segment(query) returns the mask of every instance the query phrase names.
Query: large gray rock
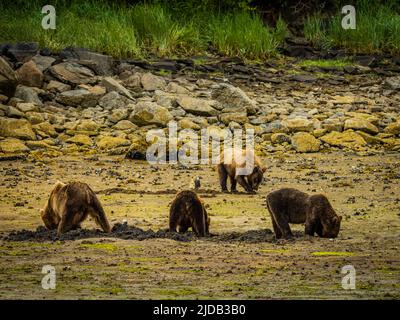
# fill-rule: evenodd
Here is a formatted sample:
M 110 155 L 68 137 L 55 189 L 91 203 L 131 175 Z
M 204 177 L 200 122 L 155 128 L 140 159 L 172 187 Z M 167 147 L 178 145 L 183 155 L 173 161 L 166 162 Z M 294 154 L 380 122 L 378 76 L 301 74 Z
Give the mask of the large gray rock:
M 107 110 L 111 110 L 116 108 L 120 108 L 125 106 L 132 102 L 133 101 L 121 95 L 117 92 L 115 91 L 111 91 L 100 98 L 99 102 L 98 102 L 100 106 Z
M 244 91 L 239 88 L 233 86 L 225 83 L 220 83 L 222 84 L 214 85 L 212 88 L 211 96 L 221 104 L 224 109 L 235 109 L 246 110 L 248 114 L 254 114 L 256 111 L 256 103 L 248 97 Z
M 56 60 L 55 58 L 48 56 L 34 55 L 36 56 L 32 57 L 32 61 L 34 61 L 38 68 L 43 72 L 49 68 Z
M 29 87 L 21 85 L 18 85 L 16 90 L 15 93 L 15 97 L 20 99 L 25 102 L 35 104 L 39 106 L 42 106 L 43 104 L 38 95 L 38 93 L 42 90 L 33 87 Z
M 9 97 L 13 96 L 15 92 L 16 87 L 18 83 L 16 74 L 7 62 L 1 56 L 0 59 L 0 93 L 4 94 Z
M 60 93 L 56 98 L 56 101 L 65 105 L 73 106 L 78 107 L 80 106 L 85 108 L 94 107 L 96 106 L 99 100 L 100 96 L 93 93 L 85 89 L 79 89 L 75 90 L 71 90 Z
M 12 45 L 8 48 L 7 52 L 9 56 L 10 56 L 15 60 L 19 62 L 25 62 L 30 60 L 37 52 L 39 48 L 38 43 L 32 42 L 21 42 Z
M 69 60 L 74 61 L 80 64 L 88 67 L 94 71 L 97 75 L 101 75 L 105 76 L 113 74 L 113 58 L 110 56 L 90 51 L 84 48 L 68 47 L 61 51 L 60 55 L 64 58 Z
M 57 64 L 49 68 L 50 73 L 55 77 L 61 81 L 72 84 L 86 84 L 94 81 L 95 74 L 92 70 L 77 63 L 67 62 L 62 62 L 64 63 Z
M 166 126 L 168 122 L 174 118 L 172 116 L 166 108 L 160 106 L 154 102 L 140 101 L 136 105 L 132 106 L 133 110 L 129 118 L 131 122 L 140 126 L 145 125 L 153 124 L 161 126 Z
M 147 91 L 164 90 L 166 86 L 166 81 L 161 77 L 154 75 L 151 73 L 144 73 L 141 78 L 141 82 L 143 89 Z
M 122 95 L 130 99 L 134 99 L 133 98 L 128 90 L 122 85 L 117 81 L 111 77 L 106 77 L 102 79 L 101 83 L 107 90 L 107 92 L 111 92 L 113 91 L 117 92 Z
M 400 90 L 400 76 L 396 76 L 394 77 L 387 77 L 384 82 L 384 87 L 393 90 Z
M 195 115 L 206 116 L 214 116 L 218 114 L 219 112 L 213 107 L 216 101 L 194 98 L 186 96 L 185 97 L 181 97 L 177 99 L 178 104 L 187 112 L 191 113 Z

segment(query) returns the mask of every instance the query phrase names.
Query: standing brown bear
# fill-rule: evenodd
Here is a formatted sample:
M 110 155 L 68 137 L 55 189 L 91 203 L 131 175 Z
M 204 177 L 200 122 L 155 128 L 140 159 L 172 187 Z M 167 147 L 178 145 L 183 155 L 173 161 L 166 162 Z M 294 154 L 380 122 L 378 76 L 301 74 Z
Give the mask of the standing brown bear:
M 252 150 L 243 150 L 235 148 L 236 149 L 229 149 L 221 153 L 220 158 L 220 162 L 217 167 L 221 188 L 223 192 L 227 192 L 227 179 L 229 176 L 230 182 L 230 188 L 232 193 L 237 192 L 236 188 L 237 182 L 249 193 L 255 193 L 258 189 L 263 179 L 263 175 L 266 170 L 261 161 L 254 153 Z M 250 169 L 246 173 L 246 169 Z
M 210 220 L 203 203 L 194 191 L 183 191 L 178 193 L 171 205 L 170 209 L 169 226 L 169 230 L 175 232 L 178 227 L 178 232 L 183 233 L 187 231 L 191 227 L 195 234 L 200 237 L 208 236 Z
M 57 182 L 50 194 L 49 199 L 45 207 L 41 212 L 41 216 L 45 226 L 49 229 L 56 229 L 59 235 L 72 229 L 79 228 L 81 223 L 86 219 L 88 215 L 94 218 L 95 222 L 100 225 L 104 232 L 110 232 L 111 230 L 110 226 L 104 211 L 94 191 L 85 183 L 77 182 L 73 182 L 66 184 L 59 182 Z
M 326 197 L 322 194 L 310 195 L 293 188 L 283 188 L 269 193 L 266 199 L 267 207 L 270 213 L 273 227 L 276 238 L 289 238 L 293 237 L 289 224 L 290 223 L 298 224 L 305 223 L 305 234 L 313 236 L 316 232 L 320 237 L 331 238 L 336 238 L 339 232 L 342 217 L 337 215 Z

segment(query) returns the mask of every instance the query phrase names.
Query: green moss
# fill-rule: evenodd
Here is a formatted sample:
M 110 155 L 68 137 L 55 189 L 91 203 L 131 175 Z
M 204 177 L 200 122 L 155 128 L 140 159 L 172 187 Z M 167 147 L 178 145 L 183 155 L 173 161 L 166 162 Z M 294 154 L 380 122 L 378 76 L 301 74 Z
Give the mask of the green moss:
M 351 252 L 312 252 L 311 255 L 319 257 L 328 256 L 352 256 L 355 254 Z
M 119 249 L 116 245 L 109 243 L 96 243 L 94 244 L 82 244 L 80 245 L 81 247 L 98 249 L 103 250 L 109 252 L 113 252 Z

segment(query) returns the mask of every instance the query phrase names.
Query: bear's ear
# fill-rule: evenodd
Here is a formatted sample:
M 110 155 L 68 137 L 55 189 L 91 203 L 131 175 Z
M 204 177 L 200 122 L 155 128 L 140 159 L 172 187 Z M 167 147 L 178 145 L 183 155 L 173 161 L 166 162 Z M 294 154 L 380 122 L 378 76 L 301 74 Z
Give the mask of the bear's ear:
M 265 173 L 267 169 L 266 167 L 262 167 L 261 169 L 263 173 Z
M 338 219 L 339 222 L 343 221 L 342 220 L 342 216 L 339 216 Z

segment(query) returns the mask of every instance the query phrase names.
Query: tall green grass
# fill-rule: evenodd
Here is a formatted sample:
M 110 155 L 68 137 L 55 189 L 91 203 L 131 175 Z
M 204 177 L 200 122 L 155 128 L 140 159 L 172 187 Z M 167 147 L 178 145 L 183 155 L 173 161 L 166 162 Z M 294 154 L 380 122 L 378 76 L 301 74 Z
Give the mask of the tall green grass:
M 233 55 L 242 56 L 254 59 L 259 58 L 263 58 L 274 55 L 278 46 L 283 40 L 287 32 L 286 24 L 280 19 L 275 30 L 266 27 L 261 19 L 258 15 L 245 12 L 237 12 L 233 14 L 221 16 L 215 16 L 211 18 L 209 25 L 210 42 L 221 52 L 227 55 Z
M 16 12 L 14 8 L 0 7 L 0 42 L 7 42 L 30 41 L 38 42 L 41 47 L 47 47 L 57 51 L 67 46 L 72 46 L 83 47 L 115 56 L 138 56 L 141 52 L 137 42 L 135 30 L 129 24 L 129 20 L 126 14 L 122 9 L 112 8 L 102 3 L 95 5 L 91 2 L 79 4 L 75 3 L 69 7 L 61 6 L 57 7 L 56 16 L 56 30 L 45 30 L 41 27 L 41 23 L 43 16 L 41 13 L 41 6 L 31 6 Z
M 304 27 L 304 34 L 307 39 L 311 41 L 314 45 L 322 47 L 339 47 L 344 48 L 351 52 L 369 52 L 371 53 L 383 51 L 394 53 L 400 53 L 400 15 L 389 6 L 377 5 L 370 5 L 366 2 L 361 2 L 356 8 L 356 30 L 351 29 L 345 30 L 341 27 L 342 15 L 337 15 L 330 19 L 324 21 L 320 14 L 309 17 L 306 21 Z
M 266 26 L 258 15 L 245 10 L 221 13 L 214 11 L 209 12 L 201 11 L 179 15 L 176 11 L 170 10 L 168 6 L 159 4 L 113 5 L 108 2 L 100 1 L 72 1 L 68 4 L 64 1 L 55 0 L 57 17 L 56 24 L 56 30 L 43 30 L 41 26 L 42 15 L 40 11 L 42 4 L 39 0 L 26 3 L 16 0 L 16 4 L 12 5 L 0 3 L 0 42 L 34 41 L 39 43 L 41 47 L 47 47 L 56 51 L 68 46 L 84 47 L 119 57 L 132 57 L 145 56 L 150 53 L 160 56 L 185 56 L 195 54 L 203 54 L 210 43 L 222 53 L 228 55 L 236 55 L 250 59 L 264 58 L 277 54 L 276 48 L 283 40 L 287 32 L 286 24 L 280 19 L 275 29 Z

